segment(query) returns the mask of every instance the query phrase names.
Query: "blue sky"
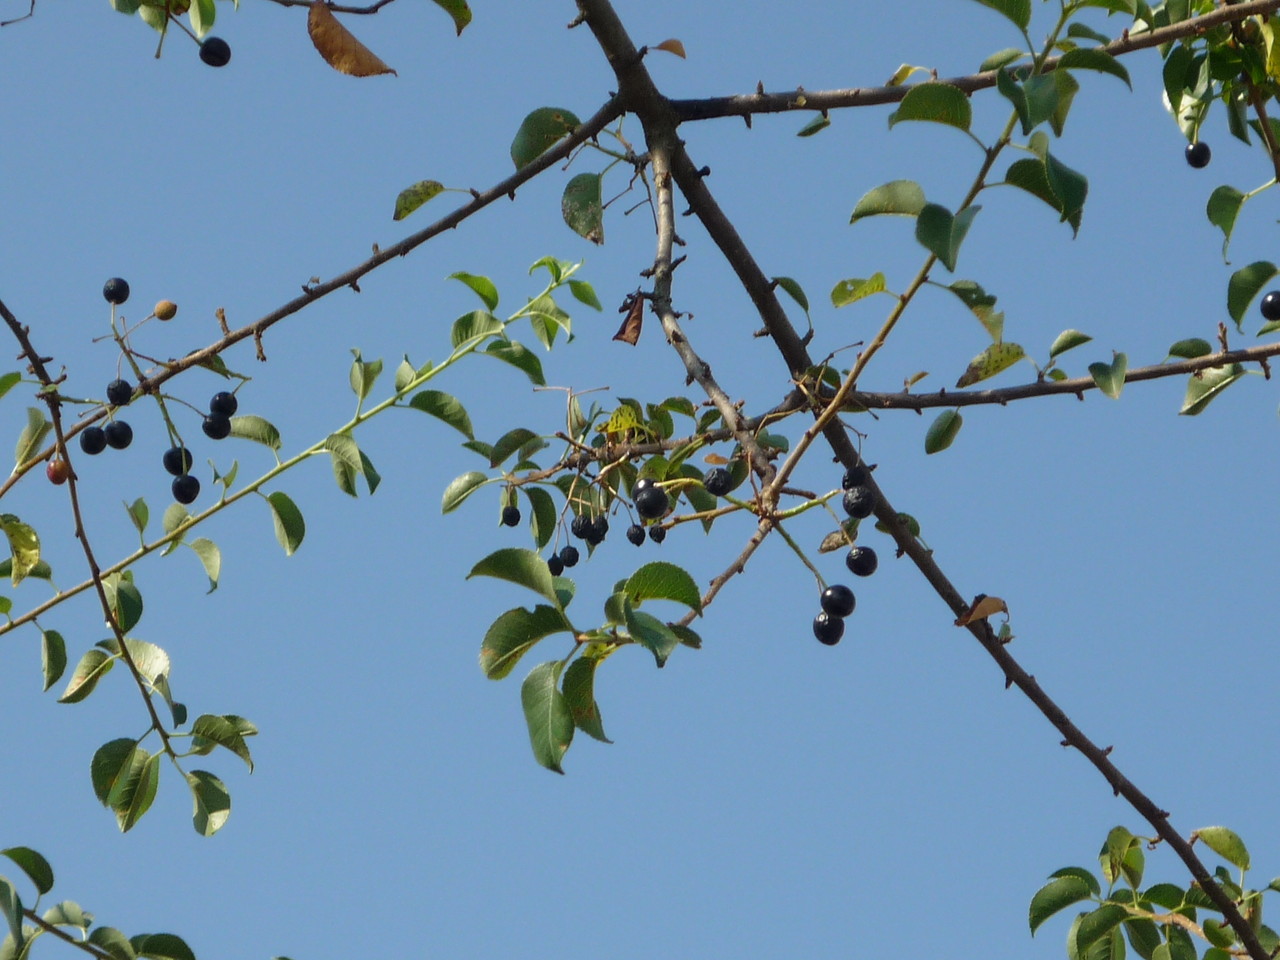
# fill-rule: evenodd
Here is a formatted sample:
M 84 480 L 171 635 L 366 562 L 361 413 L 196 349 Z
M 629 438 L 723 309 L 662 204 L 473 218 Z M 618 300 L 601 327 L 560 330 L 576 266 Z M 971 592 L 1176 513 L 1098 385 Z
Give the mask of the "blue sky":
M 386 480 L 374 497 L 347 498 L 319 460 L 279 481 L 308 518 L 304 546 L 286 559 L 261 503 L 225 510 L 202 531 L 223 549 L 222 586 L 213 594 L 190 551 L 144 561 L 134 573 L 148 605 L 135 634 L 171 653 L 175 694 L 197 712 L 240 713 L 258 724 L 252 776 L 228 753 L 204 761 L 232 788 L 233 816 L 212 840 L 191 831 L 189 794 L 170 768 L 153 810 L 126 836 L 92 795 L 88 762 L 99 743 L 146 728 L 139 699 L 119 672 L 79 706 L 40 693 L 39 634 L 28 626 L 0 638 L 6 776 L 0 795 L 0 845 L 30 845 L 50 858 L 59 879 L 47 903 L 70 898 L 127 933 L 176 931 L 202 956 L 542 957 L 570 951 L 614 958 L 983 954 L 992 959 L 1063 956 L 1064 917 L 1028 937 L 1027 901 L 1053 869 L 1089 865 L 1112 825 L 1150 832 L 999 673 L 886 538 L 869 535 L 882 557 L 837 648 L 814 641 L 815 581 L 783 543 L 770 541 L 705 613 L 702 651 L 678 650 L 661 672 L 638 650 L 611 657 L 596 688 L 611 746 L 578 737 L 558 778 L 530 759 L 516 675 L 495 684 L 476 668 L 478 644 L 492 618 L 530 595 L 465 572 L 491 549 L 531 545 L 527 532 L 497 528 L 493 487 L 442 517 L 439 495 L 452 477 L 483 465 L 446 426 L 411 412 L 391 412 L 358 436 Z M 249 0 L 217 7 L 232 63 L 214 71 L 176 34 L 156 61 L 152 31 L 104 4 L 38 4 L 34 18 L 0 30 L 0 296 L 67 376 L 68 395 L 98 397 L 117 369 L 100 284 L 118 274 L 132 284 L 131 319 L 163 297 L 181 305 L 176 321 L 142 327 L 134 346 L 155 357 L 179 356 L 216 338 L 215 307 L 238 327 L 444 213 L 457 195 L 445 194 L 401 224 L 390 220 L 396 192 L 421 178 L 482 190 L 510 173 L 509 143 L 523 115 L 548 104 L 589 116 L 615 85 L 572 4 L 475 3 L 475 21 L 460 39 L 435 5 L 403 2 L 346 23 L 399 74 L 359 80 L 331 72 L 306 38 L 305 10 Z M 1096 394 L 971 409 L 952 449 L 925 457 L 926 418 L 903 412 L 851 419 L 891 501 L 918 517 L 937 559 L 965 594 L 999 594 L 1011 606 L 1015 656 L 1183 830 L 1224 822 L 1250 842 L 1261 883 L 1278 871 L 1268 750 L 1276 735 L 1271 483 L 1277 468 L 1276 390 L 1249 376 L 1196 418 L 1177 417 L 1185 383 L 1175 378 L 1130 386 L 1117 403 Z M 1151 52 L 1125 58 L 1135 86 L 1086 75 L 1057 154 L 1091 180 L 1078 239 L 1040 202 L 1006 189 L 988 192 L 957 269 L 999 296 L 1008 337 L 1042 358 L 1059 330 L 1078 327 L 1096 339 L 1063 359 L 1073 376 L 1121 349 L 1134 365 L 1159 362 L 1175 339 L 1215 336 L 1232 268 L 1274 255 L 1273 193 L 1245 206 L 1227 267 L 1203 203 L 1218 183 L 1250 189 L 1268 178 L 1264 153 L 1229 140 L 1220 112 L 1205 127 L 1214 162 L 1194 172 L 1160 99 L 1160 60 Z M 601 249 L 573 235 L 560 220 L 559 193 L 571 172 L 551 171 L 464 225 L 273 328 L 262 365 L 243 343 L 225 361 L 255 378 L 240 391 L 241 409 L 276 423 L 289 453 L 317 441 L 351 415 L 350 349 L 389 363 L 443 358 L 451 320 L 477 304 L 450 272 L 490 275 L 508 313 L 539 289 L 527 267 L 544 254 L 581 261 L 606 310 L 573 309 L 577 340 L 542 357 L 549 383 L 656 401 L 683 391 L 683 370 L 651 319 L 638 348 L 612 342 L 619 305 L 653 257 L 649 214 L 610 208 Z M 888 300 L 832 310 L 826 295 L 839 279 L 881 271 L 900 289 L 924 260 L 906 219 L 847 223 L 858 197 L 887 179 L 910 178 L 954 208 L 982 157 L 956 130 L 886 122 L 888 107 L 844 112 L 818 137 L 796 139 L 805 115 L 713 121 L 681 130 L 696 163 L 768 274 L 796 277 L 814 304 L 815 356 L 870 337 Z M 880 85 L 905 61 L 960 76 L 1018 35 L 977 2 L 697 5 L 619 0 L 616 7 L 639 44 L 680 37 L 689 59 L 652 54 L 649 68 L 670 96 Z M 730 394 L 756 410 L 786 393 L 785 370 L 708 237 L 688 218 L 674 296 L 690 337 Z M 137 544 L 120 502 L 146 497 L 156 517 L 169 501 L 161 418 L 138 403 L 130 450 L 77 461 L 94 549 L 113 560 Z M 926 290 L 862 382 L 887 391 L 924 369 L 923 390 L 952 384 L 987 337 L 952 297 Z M 680 563 L 705 585 L 742 548 L 754 525 L 732 517 L 706 537 L 687 526 L 637 551 L 615 531 L 577 575 L 579 611 L 598 610 L 611 584 L 648 557 Z M 462 398 L 482 440 L 519 425 L 549 434 L 561 425 L 563 393 L 534 393 L 518 373 L 475 358 L 433 384 Z M 84 578 L 64 491 L 34 473 L 7 495 L 3 509 L 37 523 L 60 587 Z M 252 443 L 205 443 L 193 413 L 178 414 L 198 454 L 255 477 L 273 461 Z M 107 634 L 85 596 L 40 621 L 66 635 L 73 658 Z M 1008 108 L 990 91 L 974 97 L 974 132 L 991 139 Z M 797 481 L 819 491 L 839 485 L 838 471 L 816 451 Z M 222 382 L 196 370 L 169 386 L 197 406 Z M 0 411 L 15 439 L 32 398 L 13 391 Z M 46 598 L 47 584 L 29 581 L 11 592 L 18 612 Z M 828 527 L 816 517 L 791 530 L 811 552 Z M 1183 879 L 1163 850 L 1149 856 L 1151 878 Z M 817 560 L 829 580 L 851 582 L 834 553 Z M 25 13 L 26 3 L 2 0 L 0 19 Z M 1024 363 L 992 384 L 1031 379 Z

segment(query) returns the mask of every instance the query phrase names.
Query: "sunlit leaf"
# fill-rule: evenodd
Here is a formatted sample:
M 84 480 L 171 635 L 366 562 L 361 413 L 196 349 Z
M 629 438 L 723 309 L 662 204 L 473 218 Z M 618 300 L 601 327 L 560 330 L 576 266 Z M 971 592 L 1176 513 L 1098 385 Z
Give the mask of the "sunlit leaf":
M 877 187 L 863 195 L 856 205 L 850 220 L 851 224 L 865 217 L 881 215 L 893 215 L 916 216 L 926 204 L 925 193 L 918 183 L 908 180 L 895 180 Z
M 1025 357 L 1025 350 L 1019 344 L 1006 342 L 1007 343 L 994 343 L 972 359 L 964 372 L 957 381 L 956 388 L 964 388 L 999 374 Z
M 1192 416 L 1202 413 L 1209 403 L 1234 383 L 1245 375 L 1245 368 L 1240 364 L 1236 363 L 1225 367 L 1210 368 L 1199 372 L 1189 378 L 1183 405 L 1179 412 L 1183 415 Z
M 843 280 L 836 284 L 831 293 L 830 298 L 833 305 L 838 308 L 855 302 L 872 295 L 886 291 L 886 281 L 883 273 L 877 272 L 868 278 L 852 278 Z
M 409 406 L 439 419 L 460 432 L 469 439 L 474 439 L 472 424 L 466 411 L 460 401 L 450 394 L 435 390 L 424 390 L 414 394 L 409 403 Z
M 11 553 L 11 581 L 15 586 L 31 573 L 40 561 L 41 548 L 39 538 L 34 528 L 24 523 L 14 514 L 0 514 L 0 526 L 9 542 Z
M 1238 834 L 1228 828 L 1220 826 L 1211 826 L 1194 831 L 1192 837 L 1197 838 L 1221 857 L 1240 869 L 1246 871 L 1250 869 L 1250 857 L 1244 843 Z
M 1118 399 L 1123 389 L 1127 367 L 1127 356 L 1123 353 L 1115 353 L 1110 364 L 1096 362 L 1089 365 L 1089 372 L 1098 388 L 1107 396 L 1113 399 Z
M 480 667 L 489 679 L 501 679 L 508 675 L 522 656 L 545 636 L 573 629 L 562 612 L 558 607 L 539 605 L 532 611 L 522 608 L 515 608 L 500 615 L 490 626 L 482 642 L 480 654 Z
M 477 576 L 488 576 L 519 584 L 545 597 L 558 607 L 560 602 L 554 588 L 553 579 L 545 561 L 536 552 L 518 548 L 504 548 L 490 554 L 477 563 L 467 575 L 467 579 Z
M 897 110 L 889 116 L 889 127 L 904 121 L 922 121 L 935 122 L 953 126 L 965 131 L 969 129 L 972 112 L 968 96 L 956 86 L 940 82 L 928 82 L 911 87 L 901 101 Z
M 36 888 L 38 893 L 42 895 L 50 891 L 54 883 L 54 875 L 51 867 L 45 857 L 33 849 L 23 846 L 17 846 L 0 850 L 0 855 L 6 856 L 21 868 Z
M 1237 328 L 1242 330 L 1242 322 L 1245 313 L 1254 298 L 1269 281 L 1279 272 L 1274 264 L 1267 261 L 1256 261 L 1232 274 L 1228 284 L 1227 301 L 1228 312 L 1236 324 Z
M 564 672 L 562 687 L 564 697 L 576 727 L 596 739 L 607 743 L 611 742 L 604 733 L 600 711 L 594 696 L 594 681 L 596 668 L 602 661 L 596 657 L 582 656 L 573 661 Z
M 683 44 L 679 39 L 671 38 L 654 45 L 654 49 L 661 50 L 677 56 L 683 59 L 686 58 L 686 52 Z
M 228 790 L 220 779 L 207 771 L 195 770 L 187 774 L 186 778 L 193 797 L 193 824 L 197 832 L 204 836 L 211 836 L 221 828 L 229 817 L 231 809 L 231 800 Z
M 1092 337 L 1074 329 L 1068 329 L 1059 334 L 1051 346 L 1049 356 L 1051 360 L 1066 352 L 1092 340 Z

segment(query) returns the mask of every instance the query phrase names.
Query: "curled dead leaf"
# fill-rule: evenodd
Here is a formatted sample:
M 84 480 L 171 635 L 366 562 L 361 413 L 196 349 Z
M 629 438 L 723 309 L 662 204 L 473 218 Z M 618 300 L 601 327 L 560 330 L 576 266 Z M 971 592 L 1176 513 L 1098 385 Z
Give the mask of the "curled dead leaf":
M 954 621 L 956 626 L 965 626 L 975 621 L 985 619 L 997 613 L 1004 613 L 1007 617 L 1008 609 L 1006 603 L 1001 598 L 988 596 L 984 594 L 977 594 L 968 610 Z
M 683 43 L 679 39 L 671 38 L 656 45 L 654 49 L 662 50 L 673 54 L 683 59 L 687 58 Z
M 347 75 L 362 77 L 396 72 L 366 47 L 338 21 L 323 0 L 312 0 L 308 16 L 308 32 L 315 47 L 325 61 L 336 70 Z
M 633 346 L 637 344 L 641 331 L 643 317 L 644 299 L 637 293 L 627 295 L 619 311 L 627 314 L 619 330 L 612 339 L 627 343 Z

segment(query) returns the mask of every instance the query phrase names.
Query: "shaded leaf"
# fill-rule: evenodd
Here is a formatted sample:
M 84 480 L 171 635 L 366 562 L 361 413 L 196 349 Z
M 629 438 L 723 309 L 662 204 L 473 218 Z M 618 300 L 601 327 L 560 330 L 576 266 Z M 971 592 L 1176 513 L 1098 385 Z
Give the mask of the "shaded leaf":
M 1127 69 L 1112 55 L 1101 49 L 1082 47 L 1077 47 L 1066 52 L 1059 61 L 1058 69 L 1084 69 L 1102 72 L 1115 76 L 1132 89 L 1132 86 Z
M 514 428 L 506 433 L 494 444 L 490 454 L 489 463 L 490 467 L 496 468 L 504 462 L 513 454 L 527 447 L 535 441 L 539 441 L 540 437 L 532 431 L 525 428 Z
M 42 690 L 46 691 L 61 678 L 66 666 L 67 660 L 65 642 L 59 631 L 42 631 L 42 669 L 44 680 Z
M 1114 353 L 1112 363 L 1108 364 L 1100 362 L 1096 362 L 1089 365 L 1089 372 L 1095 383 L 1104 394 L 1113 399 L 1118 399 L 1123 389 L 1127 367 L 1127 356 L 1123 353 Z
M 0 875 L 0 913 L 3 913 L 11 931 L 11 936 L 15 947 L 20 947 L 24 942 L 23 925 L 22 927 L 23 908 L 19 893 L 12 883 L 4 877 Z
M 771 278 L 772 282 L 782 289 L 800 306 L 807 316 L 810 309 L 808 298 L 798 282 L 790 277 L 776 276 Z
M 58 703 L 76 703 L 82 701 L 91 694 L 101 678 L 112 669 L 115 660 L 102 650 L 93 647 L 82 656 Z
M 457 318 L 451 329 L 451 343 L 454 349 L 458 350 L 484 338 L 502 332 L 504 324 L 490 313 L 486 311 L 474 311 Z
M 27 410 L 27 422 L 20 434 L 15 450 L 15 460 L 17 465 L 22 465 L 32 458 L 38 451 L 52 428 L 52 424 L 47 419 L 42 409 L 30 406 Z
M 566 223 L 574 232 L 595 244 L 604 243 L 603 223 L 602 178 L 600 174 L 587 172 L 576 175 L 565 186 L 561 199 L 562 216 Z
M 568 285 L 573 296 L 580 302 L 602 312 L 603 308 L 591 284 L 584 280 L 569 279 Z
M 1266 261 L 1256 261 L 1232 274 L 1228 284 L 1227 305 L 1229 314 L 1235 322 L 1238 329 L 1242 330 L 1242 321 L 1245 313 L 1254 298 L 1261 290 L 1263 286 L 1279 272 L 1273 263 Z
M 463 283 L 475 292 L 481 299 L 489 311 L 495 310 L 499 302 L 499 295 L 495 285 L 488 277 L 462 272 L 456 272 L 449 275 L 449 279 L 456 279 Z
M 193 824 L 197 832 L 204 836 L 211 836 L 223 826 L 228 818 L 231 810 L 231 801 L 228 790 L 220 779 L 207 771 L 195 770 L 187 774 L 186 778 L 193 797 Z
M 1019 48 L 1006 48 L 992 54 L 985 59 L 979 67 L 979 72 L 986 72 L 992 70 L 998 70 L 1026 56 L 1026 51 Z
M 607 743 L 611 742 L 604 733 L 600 711 L 594 697 L 594 678 L 596 669 L 601 660 L 595 657 L 583 656 L 573 661 L 565 671 L 562 685 L 563 693 L 575 726 L 593 738 Z
M 511 365 L 524 372 L 535 386 L 545 386 L 545 378 L 539 357 L 519 342 L 497 338 L 485 347 L 484 353 Z
M 120 832 L 128 832 L 149 809 L 153 802 L 158 788 L 160 754 L 148 754 L 140 749 L 134 756 L 141 759 L 141 763 L 131 764 L 115 783 L 109 797 L 109 804 L 115 813 Z
M 925 193 L 918 183 L 908 180 L 895 180 L 872 189 L 859 200 L 851 216 L 851 224 L 865 217 L 881 215 L 895 215 L 916 216 L 926 204 Z
M 271 511 L 276 537 L 286 554 L 291 556 L 299 547 L 305 536 L 305 522 L 302 514 L 288 495 L 279 490 L 266 496 Z
M 645 612 L 636 610 L 628 600 L 624 605 L 625 622 L 632 639 L 641 644 L 653 654 L 658 667 L 663 667 L 670 654 L 680 643 L 680 639 L 669 626 L 657 618 Z
M 1169 349 L 1168 355 L 1185 359 L 1193 359 L 1211 354 L 1213 350 L 1212 344 L 1201 338 L 1191 338 L 1175 342 Z
M 279 450 L 282 445 L 281 436 L 276 427 L 264 418 L 254 415 L 245 415 L 231 417 L 231 431 L 229 436 L 253 441 L 264 445 L 273 450 Z
M 963 424 L 963 418 L 957 410 L 947 410 L 938 415 L 928 429 L 925 439 L 925 454 L 933 454 L 947 449 L 953 442 Z
M 1089 899 L 1095 892 L 1085 880 L 1077 876 L 1063 876 L 1052 880 L 1041 888 L 1032 898 L 1029 913 L 1030 930 L 1033 935 L 1044 921 L 1066 907 L 1078 902 Z
M 697 612 L 701 613 L 701 597 L 696 582 L 689 573 L 677 565 L 662 561 L 655 561 L 643 565 L 629 577 L 622 588 L 632 602 L 638 605 L 647 599 L 666 599 L 685 605 Z
M 1049 356 L 1051 360 L 1066 352 L 1092 340 L 1092 337 L 1074 329 L 1068 329 L 1059 334 L 1051 346 Z
M 916 227 L 916 239 L 942 262 L 949 270 L 954 271 L 959 250 L 974 218 L 981 209 L 979 205 L 972 205 L 954 215 L 946 208 L 937 204 L 926 204 L 919 212 Z
M 393 220 L 400 221 L 431 200 L 445 189 L 443 184 L 435 180 L 422 180 L 406 188 L 399 193 L 395 202 Z
M 146 757 L 146 752 L 138 747 L 136 741 L 130 738 L 121 738 L 104 743 L 95 753 L 91 762 L 91 779 L 95 794 L 103 805 L 107 806 L 116 783 L 123 771 L 127 770 L 133 762 L 136 753 Z
M 801 137 L 807 137 L 812 136 L 830 126 L 831 122 L 828 116 L 824 114 L 820 114 L 806 123 L 797 131 L 796 136 Z
M 312 0 L 308 16 L 308 32 L 315 47 L 325 61 L 336 70 L 347 75 L 362 77 L 396 72 L 351 34 L 336 18 L 323 0 Z
M 23 846 L 16 846 L 0 850 L 0 855 L 6 856 L 21 868 L 31 881 L 40 895 L 47 894 L 54 884 L 54 875 L 51 867 L 46 859 L 39 853 L 33 849 Z
M 203 714 L 194 721 L 191 729 L 193 750 L 200 754 L 206 754 L 212 749 L 212 745 L 222 746 L 233 753 L 245 762 L 250 772 L 254 769 L 249 748 L 244 738 L 257 733 L 257 727 L 243 718 L 235 715 L 219 715 Z
M 221 560 L 220 550 L 214 542 L 206 538 L 198 538 L 187 545 L 196 553 L 210 582 L 209 594 L 217 589 L 220 574 Z
M 136 955 L 154 960 L 196 960 L 195 955 L 183 939 L 173 934 L 160 933 L 156 934 L 141 934 L 130 938 L 130 943 Z
M 487 576 L 509 581 L 525 587 L 543 596 L 559 608 L 560 602 L 555 590 L 550 572 L 545 561 L 536 552 L 519 548 L 504 548 L 490 554 L 478 562 L 467 575 L 467 579 L 477 576 Z
M 1211 826 L 1193 831 L 1193 838 L 1197 837 L 1207 846 L 1221 857 L 1240 869 L 1246 871 L 1250 868 L 1250 857 L 1244 843 L 1238 834 L 1228 828 L 1220 826 Z
M 540 550 L 550 541 L 555 532 L 557 521 L 557 512 L 551 495 L 541 487 L 526 485 L 521 488 L 529 502 L 531 507 L 531 531 L 536 545 Z
M 490 626 L 482 642 L 480 654 L 480 665 L 487 678 L 497 680 L 507 676 L 521 657 L 535 644 L 544 637 L 558 632 L 571 631 L 572 627 L 558 607 L 539 605 L 532 611 L 522 608 L 515 608 L 500 615 Z
M 469 416 L 460 401 L 450 394 L 435 390 L 424 390 L 417 393 L 410 399 L 409 406 L 415 409 L 436 417 L 460 432 L 469 439 L 474 439 L 473 429 Z
M 572 740 L 575 724 L 565 699 L 557 685 L 564 664 L 556 661 L 537 665 L 522 683 L 521 699 L 534 755 L 538 763 L 550 770 L 563 774 L 561 761 Z
M 1245 375 L 1245 368 L 1239 363 L 1226 367 L 1210 368 L 1190 377 L 1180 414 L 1190 416 L 1198 415 L 1206 408 L 1208 404 L 1230 386 Z
M 1031 12 L 1030 0 L 976 0 L 981 4 L 999 12 L 1021 29 L 1025 31 L 1029 23 Z
M 580 121 L 571 111 L 553 107 L 542 107 L 530 112 L 523 120 L 511 145 L 510 153 L 516 169 L 521 169 L 562 139 L 570 134 L 580 125 Z
M 448 513 L 454 510 L 476 489 L 488 481 L 488 477 L 483 473 L 476 471 L 470 471 L 456 478 L 449 485 L 444 492 L 442 500 L 442 513 Z

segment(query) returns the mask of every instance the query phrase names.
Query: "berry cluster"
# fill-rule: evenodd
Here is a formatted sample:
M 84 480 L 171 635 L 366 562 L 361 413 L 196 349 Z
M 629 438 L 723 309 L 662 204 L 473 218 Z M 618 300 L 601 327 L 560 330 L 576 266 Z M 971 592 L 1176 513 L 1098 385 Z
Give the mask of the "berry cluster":
M 838 644 L 844 633 L 844 619 L 852 613 L 856 605 L 856 597 L 849 587 L 838 584 L 825 588 L 820 597 L 821 612 L 813 620 L 813 631 L 818 640 L 827 645 Z M 874 506 L 875 494 L 866 483 L 868 476 L 867 468 L 860 464 L 845 471 L 842 481 L 844 493 L 842 504 L 847 514 L 854 519 L 863 519 L 870 515 Z M 878 559 L 874 549 L 864 546 L 853 546 L 846 557 L 846 566 L 855 576 L 864 577 L 872 575 L 877 569 Z

